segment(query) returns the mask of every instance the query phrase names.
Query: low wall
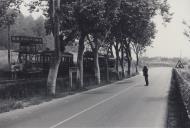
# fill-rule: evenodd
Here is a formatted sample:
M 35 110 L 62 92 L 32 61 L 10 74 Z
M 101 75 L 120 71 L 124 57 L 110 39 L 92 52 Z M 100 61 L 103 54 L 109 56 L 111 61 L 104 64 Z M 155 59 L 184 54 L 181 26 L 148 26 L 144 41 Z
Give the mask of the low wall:
M 186 109 L 189 119 L 190 119 L 190 78 L 188 82 L 188 78 L 187 75 L 184 75 L 188 72 L 186 70 L 180 69 L 173 69 L 173 79 L 175 80 L 175 84 L 179 89 L 181 96 L 182 101 Z

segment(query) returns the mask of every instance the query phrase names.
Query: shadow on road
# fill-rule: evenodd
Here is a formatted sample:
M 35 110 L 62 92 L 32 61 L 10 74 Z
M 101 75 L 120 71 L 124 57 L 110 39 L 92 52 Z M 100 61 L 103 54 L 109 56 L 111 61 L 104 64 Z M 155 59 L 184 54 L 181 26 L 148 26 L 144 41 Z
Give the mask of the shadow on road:
M 146 98 L 146 101 L 149 102 L 159 102 L 165 100 L 163 101 L 167 100 L 167 99 L 166 95 L 165 97 L 150 97 Z
M 118 85 L 123 84 L 129 84 L 134 82 L 131 80 L 126 80 L 128 81 L 117 82 Z
M 104 94 L 112 94 L 113 92 L 106 91 L 102 91 L 98 90 L 99 91 L 86 92 L 82 94 L 91 94 L 95 95 Z

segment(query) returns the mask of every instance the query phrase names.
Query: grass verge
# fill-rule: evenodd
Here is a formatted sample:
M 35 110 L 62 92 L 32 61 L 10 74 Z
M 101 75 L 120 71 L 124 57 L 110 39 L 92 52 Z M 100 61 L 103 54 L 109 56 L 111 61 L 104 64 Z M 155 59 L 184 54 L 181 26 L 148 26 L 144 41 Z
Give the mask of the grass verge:
M 73 95 L 77 93 L 85 91 L 99 87 L 105 86 L 118 80 L 114 79 L 110 82 L 102 81 L 103 82 L 99 85 L 96 85 L 93 79 L 87 78 L 85 78 L 85 88 L 81 89 L 76 88 L 72 89 L 68 86 L 68 80 L 67 78 L 65 79 L 58 79 L 57 82 L 56 95 L 53 97 L 48 97 L 45 92 L 46 92 L 46 79 L 42 80 L 34 80 L 18 81 L 15 83 L 7 84 L 7 83 L 2 87 L 0 87 L 0 113 L 6 112 L 17 109 L 21 109 L 28 106 L 42 104 L 40 103 L 51 101 L 52 99 L 61 98 L 62 98 L 69 95 Z M 135 74 L 131 75 L 134 76 L 135 76 Z

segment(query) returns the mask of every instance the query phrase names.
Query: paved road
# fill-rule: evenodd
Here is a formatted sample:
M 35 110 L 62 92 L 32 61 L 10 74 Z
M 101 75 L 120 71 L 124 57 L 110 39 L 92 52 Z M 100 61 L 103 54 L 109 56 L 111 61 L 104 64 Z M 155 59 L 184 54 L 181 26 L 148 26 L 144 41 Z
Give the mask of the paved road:
M 150 71 L 150 86 L 144 86 L 144 79 L 141 75 L 125 80 L 112 84 L 108 86 L 96 89 L 86 92 L 72 96 L 67 97 L 62 99 L 54 100 L 50 102 L 26 108 L 22 110 L 18 110 L 3 114 L 0 114 L 0 128 L 80 128 L 100 128 L 104 127 L 109 128 L 113 127 L 138 128 L 163 128 L 165 124 L 165 121 L 167 109 L 167 99 L 170 82 L 171 74 L 171 68 L 151 68 Z

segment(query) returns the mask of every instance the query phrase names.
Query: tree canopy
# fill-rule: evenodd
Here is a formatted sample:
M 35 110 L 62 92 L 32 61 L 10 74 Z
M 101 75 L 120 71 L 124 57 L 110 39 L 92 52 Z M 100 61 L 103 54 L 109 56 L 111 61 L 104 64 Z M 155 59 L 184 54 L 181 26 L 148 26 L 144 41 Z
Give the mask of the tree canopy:
M 183 23 L 186 27 L 185 32 L 184 30 L 184 34 L 189 40 L 190 42 L 190 26 L 187 22 L 183 21 Z
M 14 24 L 15 18 L 16 18 L 18 13 L 20 12 L 19 9 L 20 6 L 23 1 L 21 0 L 1 0 L 0 3 L 0 27 L 4 26 L 5 25 L 10 25 Z

